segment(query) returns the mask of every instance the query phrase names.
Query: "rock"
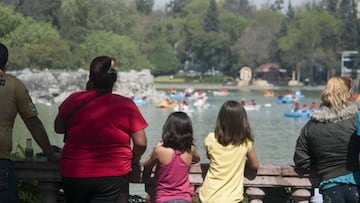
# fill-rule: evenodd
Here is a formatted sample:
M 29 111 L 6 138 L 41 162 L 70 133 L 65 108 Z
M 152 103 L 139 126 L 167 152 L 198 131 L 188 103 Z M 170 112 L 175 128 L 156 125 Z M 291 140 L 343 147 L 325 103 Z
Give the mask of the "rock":
M 42 103 L 44 102 L 49 103 L 60 103 L 72 93 L 72 92 L 84 90 L 88 77 L 88 70 L 81 69 L 74 71 L 46 70 L 41 71 L 37 70 L 23 69 L 25 70 L 19 71 L 7 72 L 16 76 L 23 81 L 35 103 L 38 101 Z M 118 72 L 118 79 L 114 86 L 113 92 L 128 97 L 141 97 L 146 96 L 150 102 L 158 102 L 165 97 L 165 92 L 157 91 L 154 85 L 154 77 L 149 70 L 135 71 L 133 70 L 128 72 Z

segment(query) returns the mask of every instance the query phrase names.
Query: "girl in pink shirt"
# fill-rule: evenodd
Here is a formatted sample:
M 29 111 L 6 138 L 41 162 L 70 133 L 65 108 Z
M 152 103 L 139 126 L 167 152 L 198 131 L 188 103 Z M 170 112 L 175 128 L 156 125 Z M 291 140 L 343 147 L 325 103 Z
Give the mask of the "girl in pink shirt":
M 189 172 L 191 164 L 200 161 L 200 157 L 195 148 L 193 141 L 193 130 L 191 120 L 185 112 L 173 112 L 168 117 L 163 127 L 162 140 L 158 142 L 152 153 L 146 160 L 144 164 L 143 180 L 146 184 L 150 182 L 152 169 L 156 164 L 156 185 L 155 194 L 151 194 L 156 196 L 152 198 L 151 202 L 162 203 L 180 202 L 185 203 L 191 203 L 190 185 L 189 178 Z

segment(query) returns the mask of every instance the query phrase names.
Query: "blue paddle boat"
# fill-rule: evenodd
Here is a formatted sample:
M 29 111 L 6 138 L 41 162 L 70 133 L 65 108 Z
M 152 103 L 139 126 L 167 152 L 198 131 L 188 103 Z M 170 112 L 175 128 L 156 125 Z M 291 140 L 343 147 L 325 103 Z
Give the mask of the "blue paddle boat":
M 310 114 L 314 111 L 309 109 L 305 110 L 299 110 L 295 111 L 291 109 L 289 110 L 287 110 L 284 114 L 285 117 L 300 118 L 306 119 L 310 117 Z

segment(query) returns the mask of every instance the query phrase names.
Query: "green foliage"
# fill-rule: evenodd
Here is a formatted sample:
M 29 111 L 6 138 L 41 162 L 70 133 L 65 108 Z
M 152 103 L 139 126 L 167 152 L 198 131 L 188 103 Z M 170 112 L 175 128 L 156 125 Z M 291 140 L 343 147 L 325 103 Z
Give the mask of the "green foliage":
M 171 44 L 167 43 L 164 38 L 160 38 L 156 41 L 154 49 L 151 51 L 150 60 L 151 64 L 157 69 L 152 72 L 154 73 L 158 73 L 175 72 L 177 68 L 177 60 L 175 55 L 174 50 Z
M 248 21 L 244 18 L 240 16 L 233 13 L 228 12 L 221 14 L 219 17 L 220 24 L 220 28 L 221 30 L 229 35 L 232 42 L 235 42 L 241 35 L 242 31 L 246 28 L 247 22 Z
M 26 181 L 20 180 L 18 184 L 19 195 L 20 203 L 37 203 L 41 202 L 41 193 L 38 186 L 38 182 L 36 181 Z M 10 157 L 13 158 L 24 158 L 25 156 L 25 151 L 24 147 L 18 144 L 16 149 L 20 150 L 10 154 Z
M 109 55 L 117 58 L 121 70 L 150 68 L 153 72 L 170 71 L 182 66 L 186 63 L 195 62 L 189 66 L 198 67 L 202 73 L 210 68 L 222 69 L 227 73 L 236 74 L 239 67 L 246 65 L 252 68 L 267 62 L 279 62 L 282 67 L 307 73 L 307 68 L 319 64 L 332 71 L 338 66 L 336 54 L 345 49 L 359 50 L 360 40 L 360 22 L 356 17 L 355 0 L 342 0 L 337 8 L 335 0 L 325 0 L 320 3 L 314 2 L 301 9 L 293 7 L 289 0 L 287 13 L 278 12 L 284 0 L 275 0 L 273 6 L 274 12 L 270 6 L 257 9 L 251 5 L 249 0 L 225 0 L 221 1 L 211 0 L 172 0 L 167 4 L 166 13 L 150 10 L 155 0 L 108 0 L 104 1 L 94 0 L 44 0 L 22 1 L 9 0 L 0 2 L 0 41 L 8 46 L 10 53 L 10 67 L 14 69 L 30 68 L 45 69 L 64 69 L 87 68 L 91 59 L 97 55 Z
M 114 57 L 118 59 L 117 65 L 120 67 L 120 71 L 148 69 L 151 68 L 150 63 L 142 56 L 136 43 L 130 38 L 126 36 L 119 35 L 111 32 L 103 31 L 96 31 L 87 36 L 84 42 L 81 46 L 81 51 L 84 63 L 87 66 L 92 59 L 97 56 L 102 55 L 106 55 Z
M 136 5 L 137 11 L 144 14 L 144 15 L 148 15 L 151 14 L 153 6 L 154 6 L 154 0 L 136 0 Z
M 9 33 L 10 33 L 15 30 L 17 26 L 23 23 L 24 18 L 19 14 L 15 13 L 11 7 L 0 2 L 0 39 Z
M 218 32 L 219 30 L 219 22 L 217 8 L 215 0 L 210 0 L 210 4 L 207 11 L 206 15 L 203 22 L 203 29 L 207 32 Z
M 18 187 L 19 191 L 19 195 L 20 203 L 37 203 L 41 202 L 41 193 L 38 186 L 38 182 L 36 181 L 19 181 Z
M 31 19 L 26 19 L 20 24 L 11 32 L 10 32 L 3 37 L 3 41 L 10 47 L 14 46 L 16 47 L 17 46 L 21 47 L 27 44 L 31 45 L 33 44 L 37 44 L 50 40 L 59 40 L 60 38 L 59 32 L 54 28 L 53 28 L 51 24 L 42 22 L 38 22 Z

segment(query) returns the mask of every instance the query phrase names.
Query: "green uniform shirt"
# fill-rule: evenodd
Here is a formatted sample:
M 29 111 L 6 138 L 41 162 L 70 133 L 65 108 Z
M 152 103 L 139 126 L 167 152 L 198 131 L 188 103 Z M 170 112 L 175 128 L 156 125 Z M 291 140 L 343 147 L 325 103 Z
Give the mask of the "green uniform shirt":
M 12 135 L 14 123 L 17 113 L 19 113 L 22 118 L 28 118 L 33 117 L 38 115 L 37 111 L 30 97 L 26 88 L 22 82 L 14 76 L 6 74 L 0 76 L 0 158 L 9 158 L 10 153 L 12 150 Z

